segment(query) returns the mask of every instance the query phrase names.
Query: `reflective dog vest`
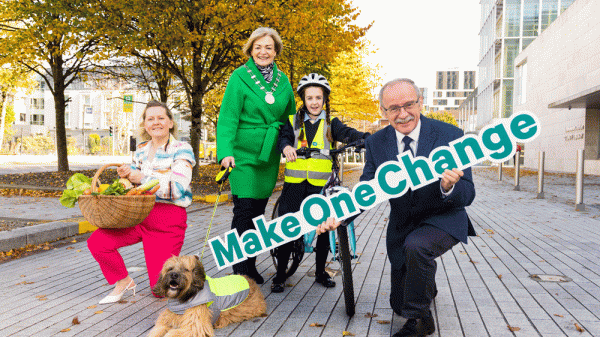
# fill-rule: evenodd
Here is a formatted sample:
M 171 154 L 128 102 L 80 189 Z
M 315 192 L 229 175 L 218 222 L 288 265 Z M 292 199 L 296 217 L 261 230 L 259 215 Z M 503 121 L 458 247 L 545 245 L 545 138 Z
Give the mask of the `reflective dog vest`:
M 315 186 L 324 186 L 331 174 L 332 164 L 330 156 L 325 154 L 312 152 L 311 157 L 307 159 L 299 156 L 295 162 L 286 162 L 285 173 L 285 182 L 292 183 L 300 183 L 307 179 L 309 183 Z M 319 149 L 333 149 L 332 145 L 326 137 L 327 129 L 325 119 L 319 125 L 312 142 L 309 147 Z M 288 117 L 294 129 L 294 148 L 299 149 L 303 144 L 299 144 L 298 139 L 301 129 L 296 127 L 294 119 L 295 115 Z M 306 132 L 304 132 L 303 141 L 306 142 Z
M 211 278 L 207 276 L 204 284 L 204 288 L 188 301 L 182 303 L 174 299 L 168 299 L 167 308 L 176 314 L 184 314 L 187 309 L 206 303 L 212 315 L 213 326 L 220 316 L 221 312 L 234 308 L 243 302 L 248 296 L 250 291 L 248 282 L 243 276 L 237 275 L 230 275 L 225 277 L 215 278 Z

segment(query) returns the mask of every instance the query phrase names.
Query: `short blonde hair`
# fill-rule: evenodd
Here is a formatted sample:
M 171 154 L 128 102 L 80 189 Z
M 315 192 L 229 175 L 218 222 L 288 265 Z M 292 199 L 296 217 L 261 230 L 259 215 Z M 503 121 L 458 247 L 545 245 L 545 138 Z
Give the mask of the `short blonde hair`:
M 177 131 L 177 126 L 173 118 L 173 114 L 169 108 L 165 103 L 155 100 L 150 100 L 147 104 L 142 114 L 142 120 L 139 126 L 139 134 L 143 141 L 147 141 L 151 139 L 151 137 L 145 129 L 145 122 L 146 112 L 149 108 L 156 107 L 160 107 L 164 108 L 167 116 L 173 123 L 173 127 L 169 131 L 172 135 L 176 137 Z
M 279 55 L 283 48 L 283 44 L 279 35 L 276 30 L 268 27 L 259 27 L 253 32 L 247 41 L 244 45 L 242 50 L 246 56 L 251 57 L 251 52 L 253 45 L 255 41 L 266 36 L 270 36 L 274 41 L 276 54 Z

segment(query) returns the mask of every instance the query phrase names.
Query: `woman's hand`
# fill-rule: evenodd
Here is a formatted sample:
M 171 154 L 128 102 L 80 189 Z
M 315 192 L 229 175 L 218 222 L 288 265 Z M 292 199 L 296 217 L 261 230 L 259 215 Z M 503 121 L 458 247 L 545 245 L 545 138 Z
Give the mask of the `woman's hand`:
M 234 168 L 235 166 L 235 161 L 233 156 L 230 156 L 223 158 L 221 162 L 221 166 L 225 168 L 231 167 Z
M 123 164 L 117 168 L 117 172 L 120 178 L 128 178 L 132 170 L 129 164 Z
M 296 149 L 289 145 L 288 145 L 284 148 L 283 152 L 288 162 L 295 162 L 297 158 L 297 156 Z
M 131 170 L 131 172 L 127 178 L 129 180 L 133 183 L 136 184 L 141 184 L 141 182 L 144 177 L 144 176 L 141 171 L 137 170 Z
M 341 221 L 336 222 L 334 218 L 333 217 L 329 217 L 326 221 L 320 224 L 316 227 L 316 233 L 319 235 L 325 233 L 325 232 L 334 230 L 343 222 Z

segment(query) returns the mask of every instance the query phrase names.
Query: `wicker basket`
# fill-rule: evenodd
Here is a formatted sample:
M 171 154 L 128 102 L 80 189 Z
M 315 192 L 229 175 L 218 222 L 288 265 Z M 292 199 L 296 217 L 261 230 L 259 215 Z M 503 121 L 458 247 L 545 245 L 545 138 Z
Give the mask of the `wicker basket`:
M 103 195 L 81 195 L 78 199 L 78 203 L 83 216 L 93 225 L 102 228 L 126 228 L 134 226 L 143 221 L 148 215 L 152 209 L 155 203 L 156 195 L 135 195 L 125 196 Z M 106 164 L 97 171 L 92 180 L 91 192 L 97 192 L 99 184 L 99 176 L 107 167 L 118 166 L 122 164 Z

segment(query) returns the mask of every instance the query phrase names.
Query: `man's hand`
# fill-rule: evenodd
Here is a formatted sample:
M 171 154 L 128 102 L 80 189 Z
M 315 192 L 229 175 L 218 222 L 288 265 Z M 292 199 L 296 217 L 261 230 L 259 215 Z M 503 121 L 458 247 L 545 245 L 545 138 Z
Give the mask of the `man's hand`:
M 284 148 L 283 153 L 286 158 L 286 161 L 289 162 L 295 162 L 297 158 L 297 156 L 296 149 L 289 145 L 288 145 Z
M 442 178 L 441 185 L 444 191 L 444 192 L 448 192 L 460 179 L 464 174 L 464 172 L 453 167 L 452 171 L 446 169 L 442 175 Z
M 335 222 L 335 218 L 330 217 L 324 222 L 320 224 L 316 227 L 316 233 L 319 235 L 329 231 L 335 230 L 338 226 L 339 227 L 342 222 L 342 221 Z

